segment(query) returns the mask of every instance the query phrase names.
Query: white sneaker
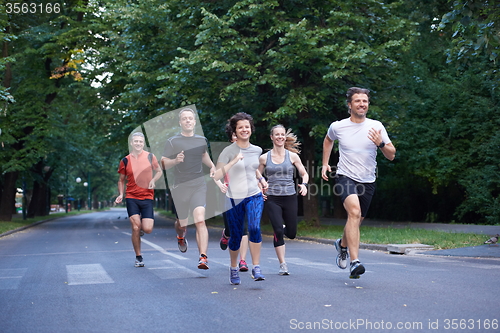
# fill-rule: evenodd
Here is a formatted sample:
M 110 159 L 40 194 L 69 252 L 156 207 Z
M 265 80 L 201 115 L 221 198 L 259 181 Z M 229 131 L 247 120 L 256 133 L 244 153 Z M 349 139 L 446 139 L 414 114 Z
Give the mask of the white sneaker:
M 336 263 L 338 267 L 342 269 L 346 269 L 347 267 L 348 250 L 347 247 L 341 247 L 341 239 L 337 239 L 335 242 L 335 247 L 338 252 L 338 254 L 336 258 Z
M 289 271 L 286 263 L 284 262 L 280 264 L 279 276 L 280 275 L 289 275 Z

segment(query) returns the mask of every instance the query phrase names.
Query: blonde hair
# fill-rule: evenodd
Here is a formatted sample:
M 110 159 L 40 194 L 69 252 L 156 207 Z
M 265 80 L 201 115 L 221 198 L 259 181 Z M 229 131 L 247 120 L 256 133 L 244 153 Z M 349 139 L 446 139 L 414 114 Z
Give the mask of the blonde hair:
M 291 129 L 286 129 L 283 125 L 280 124 L 273 126 L 270 131 L 270 134 L 273 135 L 274 130 L 277 128 L 281 128 L 285 129 L 286 133 L 285 135 L 286 137 L 285 141 L 284 148 L 294 153 L 300 154 L 300 148 L 301 143 L 297 141 L 297 137 L 293 132 L 292 134 Z

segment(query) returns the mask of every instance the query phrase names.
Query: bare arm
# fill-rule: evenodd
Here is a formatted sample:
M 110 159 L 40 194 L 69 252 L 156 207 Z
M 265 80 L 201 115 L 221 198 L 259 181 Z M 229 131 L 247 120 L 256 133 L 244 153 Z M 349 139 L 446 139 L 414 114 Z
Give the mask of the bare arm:
M 159 165 L 157 169 L 154 169 L 154 176 L 150 182 L 148 188 L 150 189 L 154 189 L 156 185 L 156 181 L 161 177 L 163 173 L 161 168 Z
M 160 164 L 163 168 L 165 170 L 167 170 L 178 164 L 183 162 L 184 160 L 184 151 L 182 151 L 175 157 L 177 158 L 173 159 L 163 156 L 161 157 Z
M 209 154 L 206 152 L 205 152 L 202 157 L 202 161 L 206 166 L 210 168 L 210 177 L 214 177 L 216 169 L 214 164 L 210 158 Z
M 324 180 L 328 180 L 327 171 L 331 173 L 331 168 L 329 165 L 329 161 L 332 150 L 333 149 L 334 141 L 329 138 L 326 134 L 323 144 L 323 148 L 322 167 L 322 177 Z
M 126 177 L 124 174 L 120 174 L 118 182 L 118 190 L 119 194 L 117 198 L 115 199 L 115 203 L 120 203 L 123 201 L 123 197 L 125 185 L 125 181 Z
M 301 161 L 299 156 L 295 153 L 290 153 L 291 161 L 297 169 L 302 179 L 302 183 L 298 186 L 300 186 L 300 191 L 299 193 L 304 196 L 307 194 L 307 185 L 309 181 L 309 176 L 304 166 Z
M 243 159 L 243 157 L 242 153 L 239 153 L 235 158 L 228 163 L 227 164 L 220 162 L 218 162 L 216 167 L 216 171 L 213 177 L 215 181 L 222 179 L 227 173 L 239 160 Z
M 383 141 L 382 139 L 382 135 L 381 134 L 382 130 L 377 130 L 373 128 L 369 130 L 368 137 L 377 147 L 380 146 Z M 391 160 L 391 161 L 395 159 L 396 149 L 392 143 L 386 143 L 383 148 L 379 148 L 387 159 Z
M 388 143 L 382 148 L 380 148 L 380 149 L 386 158 L 392 161 L 393 160 L 394 160 L 396 153 L 396 149 L 392 143 Z

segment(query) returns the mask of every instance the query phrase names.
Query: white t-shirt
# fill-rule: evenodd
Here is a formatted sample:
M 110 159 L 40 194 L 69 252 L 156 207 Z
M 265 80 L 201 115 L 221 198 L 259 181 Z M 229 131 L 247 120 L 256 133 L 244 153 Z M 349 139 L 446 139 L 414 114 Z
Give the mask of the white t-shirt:
M 337 166 L 337 174 L 346 176 L 356 181 L 363 183 L 373 183 L 376 179 L 376 158 L 378 147 L 368 137 L 368 133 L 370 129 L 381 130 L 382 140 L 386 145 L 391 141 L 383 124 L 379 121 L 367 118 L 361 123 L 355 123 L 350 120 L 350 117 L 342 120 L 333 122 L 330 126 L 327 134 L 330 139 L 339 141 L 339 147 L 340 157 Z
M 243 155 L 243 159 L 238 161 L 228 172 L 229 184 L 226 196 L 235 199 L 243 199 L 257 194 L 261 191 L 258 186 L 258 182 L 256 176 L 256 171 L 259 165 L 259 158 L 262 153 L 262 149 L 260 147 L 250 144 L 249 148 L 240 148 L 235 142 L 222 151 L 217 162 L 220 163 L 227 164 L 237 156 L 241 152 Z

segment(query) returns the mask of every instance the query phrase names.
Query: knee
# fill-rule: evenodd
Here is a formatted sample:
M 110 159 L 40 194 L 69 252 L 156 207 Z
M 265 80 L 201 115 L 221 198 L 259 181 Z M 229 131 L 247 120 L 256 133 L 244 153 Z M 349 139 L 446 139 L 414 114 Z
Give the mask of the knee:
M 358 207 L 353 207 L 347 211 L 348 217 L 351 218 L 361 221 L 361 209 Z

